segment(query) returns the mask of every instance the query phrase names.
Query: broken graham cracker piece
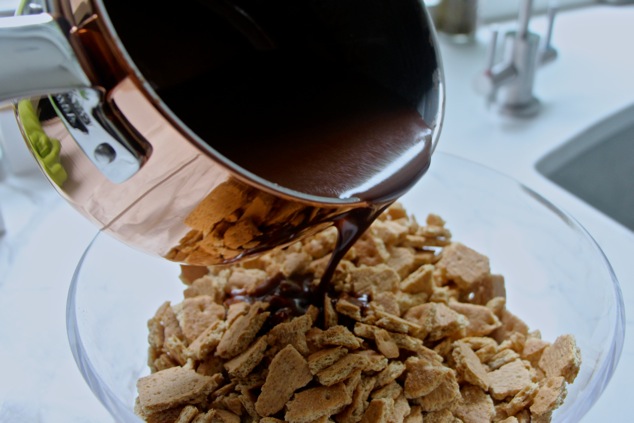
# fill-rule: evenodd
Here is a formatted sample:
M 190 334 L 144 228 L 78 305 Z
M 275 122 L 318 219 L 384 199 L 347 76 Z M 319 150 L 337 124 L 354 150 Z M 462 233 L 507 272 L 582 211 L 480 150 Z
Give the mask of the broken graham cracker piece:
M 459 340 L 465 343 L 475 352 L 479 359 L 483 363 L 487 363 L 498 351 L 498 346 L 497 342 L 493 339 L 488 337 L 466 337 Z
M 497 297 L 506 298 L 506 290 L 504 277 L 502 275 L 494 274 L 490 274 L 489 276 L 475 286 L 471 287 L 462 300 L 467 300 L 471 303 L 475 304 L 484 305 L 492 299 Z
M 403 422 L 406 423 L 423 423 L 423 415 L 420 406 L 414 406 L 410 407 L 410 413 L 406 416 L 405 417 Z
M 355 353 L 362 356 L 367 360 L 366 365 L 365 372 L 381 372 L 387 367 L 389 360 L 385 357 L 371 349 L 367 349 L 365 350 L 361 350 Z
M 545 348 L 538 362 L 540 368 L 545 372 L 547 377 L 562 376 L 568 383 L 572 383 L 576 377 L 579 371 L 581 363 L 581 355 L 579 350 L 572 335 L 561 335 L 553 343 Z
M 307 362 L 304 358 L 292 345 L 288 345 L 277 353 L 271 362 L 266 380 L 263 386 L 260 394 L 255 404 L 256 411 L 262 416 L 270 416 L 278 412 L 284 407 L 295 391 L 309 383 L 313 377 Z
M 390 256 L 386 264 L 393 269 L 394 269 L 401 279 L 409 275 L 411 271 L 417 267 L 417 260 L 414 248 L 402 247 L 390 247 L 388 250 Z
M 184 407 L 178 417 L 174 422 L 175 423 L 190 423 L 198 414 L 199 416 L 199 410 L 195 407 L 191 405 L 189 405 Z
M 392 332 L 407 334 L 420 334 L 424 328 L 419 324 L 390 313 L 386 312 L 381 309 L 374 309 L 374 301 L 370 301 L 370 306 L 371 310 L 367 315 L 363 322 L 377 326 Z
M 380 328 L 375 332 L 375 340 L 377 348 L 381 354 L 383 354 L 386 358 L 391 359 L 398 358 L 400 354 L 400 351 L 398 346 L 388 331 L 384 329 Z
M 338 422 L 345 423 L 354 423 L 360 421 L 368 404 L 368 400 L 371 393 L 375 386 L 376 377 L 362 376 L 360 381 L 353 392 L 351 396 L 352 399 L 350 404 L 346 406 L 344 410 L 337 414 L 336 418 Z
M 358 349 L 361 345 L 360 340 L 346 327 L 342 325 L 339 325 L 330 327 L 324 331 L 313 331 L 308 334 L 312 343 L 319 347 L 332 346 L 341 346 L 350 349 Z
M 406 367 L 404 363 L 400 361 L 395 360 L 390 362 L 385 368 L 378 373 L 376 381 L 376 386 L 379 387 L 386 385 L 392 382 L 402 375 L 405 371 Z
M 217 387 L 216 379 L 198 374 L 194 370 L 183 367 L 173 367 L 152 374 L 144 377 L 138 380 L 137 385 L 139 396 L 139 404 L 144 413 L 152 413 L 165 410 L 183 405 L 200 403 L 205 400 L 207 395 Z
M 403 388 L 397 381 L 393 381 L 388 384 L 374 390 L 371 394 L 371 399 L 389 398 L 395 400 L 403 394 Z
M 488 374 L 489 382 L 489 391 L 492 397 L 496 400 L 502 400 L 508 397 L 513 396 L 532 383 L 530 371 L 530 364 L 519 359 L 515 360 L 502 366 L 498 369 L 493 371 Z
M 373 399 L 369 404 L 361 420 L 361 423 L 391 423 L 394 419 L 394 400 L 390 398 L 380 398 L 378 399 Z
M 267 344 L 266 336 L 264 336 L 255 341 L 249 348 L 237 356 L 226 362 L 224 366 L 228 373 L 233 377 L 242 378 L 246 377 L 260 362 L 263 359 L 265 351 L 268 345 Z
M 489 335 L 500 343 L 509 338 L 514 333 L 518 332 L 526 336 L 529 334 L 529 326 L 520 318 L 505 308 L 505 300 L 501 299 L 498 297 L 489 302 L 486 306 L 491 308 L 495 313 L 496 309 L 490 306 L 496 303 L 502 303 L 499 312 L 498 317 L 502 324 Z
M 455 368 L 460 378 L 465 381 L 480 388 L 484 391 L 487 391 L 489 387 L 489 380 L 486 367 L 481 363 L 478 357 L 475 353 L 466 343 L 460 341 L 454 342 L 454 347 L 452 353 L 452 357 L 455 363 Z
M 230 304 L 229 304 L 228 308 L 226 312 L 226 317 L 225 319 L 227 326 L 231 326 L 240 316 L 246 315 L 250 308 L 252 304 L 245 302 L 235 302 Z
M 393 421 L 403 422 L 408 415 L 409 415 L 411 411 L 411 407 L 408 401 L 402 393 L 401 395 L 394 400 L 394 406 Z
M 418 324 L 422 328 L 420 336 L 425 335 L 428 340 L 433 341 L 437 341 L 463 330 L 467 327 L 469 322 L 465 316 L 456 312 L 443 303 L 429 302 L 412 307 L 404 315 L 405 319 Z
M 424 423 L 464 423 L 460 419 L 456 418 L 453 414 L 449 409 L 443 409 L 439 410 L 425 413 L 424 418 Z
M 409 228 L 403 222 L 391 220 L 378 219 L 372 226 L 372 233 L 381 239 L 387 244 L 393 245 L 398 244 L 405 239 L 406 235 L 410 233 Z
M 533 383 L 526 386 L 521 390 L 509 401 L 496 404 L 496 418 L 503 419 L 517 414 L 531 405 L 538 389 L 538 383 Z
M 155 314 L 148 322 L 148 327 L 150 331 L 149 340 L 151 346 L 157 348 L 162 348 L 164 340 L 172 336 L 175 336 L 180 339 L 184 337 L 183 333 L 178 320 L 170 302 L 166 300 L 159 308 Z
M 245 350 L 249 346 L 268 317 L 270 313 L 263 311 L 268 307 L 267 303 L 258 302 L 251 305 L 246 315 L 238 317 L 233 323 L 225 332 L 216 349 L 216 354 L 223 358 L 229 359 L 234 357 Z
M 227 282 L 227 274 L 213 275 L 208 274 L 195 280 L 187 287 L 183 293 L 185 299 L 202 295 L 207 295 L 211 297 L 213 301 L 219 304 L 223 301 L 225 294 L 225 289 Z
M 448 407 L 460 398 L 460 394 L 459 385 L 457 381 L 453 370 L 449 369 L 450 371 L 443 374 L 439 385 L 427 395 L 416 399 L 414 402 L 421 406 L 422 410 L 427 411 L 438 411 Z
M 472 286 L 484 281 L 490 274 L 490 268 L 489 259 L 485 256 L 466 246 L 457 242 L 453 242 L 442 250 L 441 258 L 436 265 L 439 269 L 443 270 L 446 278 L 454 282 L 462 289 L 468 289 Z
M 454 416 L 466 423 L 488 422 L 493 421 L 496 413 L 493 401 L 487 393 L 479 387 L 471 385 L 465 385 L 460 389 L 461 399 L 453 412 Z
M 202 420 L 206 423 L 208 422 L 211 423 L 240 423 L 241 420 L 239 416 L 227 410 L 217 409 L 210 409 L 206 414 L 206 420 Z M 199 423 L 197 422 L 191 422 L 194 423 Z
M 182 406 L 176 407 L 163 411 L 150 414 L 144 413 L 140 406 L 137 396 L 134 407 L 134 412 L 141 417 L 148 423 L 174 423 L 175 420 L 178 419 L 184 407 Z
M 358 295 L 374 295 L 381 292 L 396 292 L 400 281 L 400 277 L 395 270 L 385 264 L 380 264 L 376 266 L 366 266 L 358 268 L 350 272 L 352 290 Z
M 526 340 L 524 347 L 521 353 L 521 357 L 526 360 L 530 361 L 533 366 L 537 366 L 537 364 L 542 354 L 546 347 L 550 345 L 550 343 L 541 339 L 540 337 L 534 336 L 529 336 Z
M 186 354 L 187 358 L 193 358 L 197 360 L 201 360 L 205 359 L 207 355 L 211 354 L 219 344 L 226 329 L 226 322 L 219 320 L 214 322 L 210 325 L 187 347 Z
M 501 350 L 497 349 L 500 350 L 485 362 L 490 370 L 496 370 L 503 366 L 516 360 L 520 358 L 519 354 L 513 350 L 509 349 L 505 349 Z
M 347 354 L 330 366 L 316 373 L 316 377 L 320 383 L 325 386 L 331 386 L 337 383 L 342 382 L 350 376 L 354 371 L 359 369 L 363 370 L 368 366 L 368 361 L 365 356 L 358 354 Z
M 255 408 L 255 403 L 257 399 L 254 391 L 250 390 L 256 388 L 248 388 L 247 386 L 239 385 L 238 384 L 237 389 L 240 393 L 237 398 L 241 406 L 242 407 L 238 407 L 239 412 L 237 413 L 240 415 L 248 414 L 252 418 L 256 419 L 260 417 L 257 412 Z
M 357 304 L 351 301 L 347 297 L 342 297 L 336 302 L 335 308 L 336 312 L 340 314 L 351 318 L 357 321 L 361 321 L 362 319 L 361 307 Z M 332 325 L 328 325 L 327 327 L 334 326 Z
M 187 298 L 180 303 L 173 306 L 176 316 L 184 335 L 188 342 L 192 342 L 210 325 L 214 322 L 219 320 L 223 320 L 225 316 L 225 309 L 222 305 L 215 302 L 213 297 L 205 295 Z
M 325 416 L 336 414 L 345 408 L 345 406 L 351 403 L 352 399 L 348 393 L 343 383 L 339 383 L 329 387 L 320 386 L 302 391 L 295 394 L 292 400 L 288 402 L 284 420 L 291 423 L 309 423 Z
M 373 296 L 372 299 L 371 304 L 374 310 L 381 310 L 386 313 L 395 316 L 400 316 L 401 314 L 399 303 L 397 298 L 396 293 L 390 292 L 380 292 Z
M 466 335 L 471 337 L 484 336 L 488 335 L 502 325 L 502 324 L 496 315 L 488 307 L 475 304 L 463 303 L 456 301 L 449 301 L 449 307 L 453 310 L 467 318 L 468 324 L 465 329 Z
M 534 418 L 544 417 L 549 418 L 553 411 L 561 405 L 567 394 L 565 382 L 565 378 L 561 376 L 554 376 L 546 379 L 541 383 L 530 407 L 530 411 Z
M 309 351 L 306 338 L 306 333 L 311 327 L 313 323 L 313 319 L 310 315 L 306 314 L 301 316 L 293 318 L 289 321 L 278 324 L 271 329 L 268 334 L 268 342 L 271 347 L 278 350 L 288 345 L 292 345 L 301 355 L 307 355 Z
M 442 358 L 432 350 L 424 346 L 422 339 L 416 338 L 415 337 L 399 333 L 390 333 L 390 336 L 399 349 L 401 349 L 413 352 L 422 357 L 426 357 L 431 360 L 442 361 Z M 354 327 L 354 333 L 363 338 L 374 340 L 376 336 L 376 332 L 380 330 L 378 327 L 362 323 L 357 322 Z
M 400 284 L 401 291 L 412 294 L 424 293 L 431 296 L 435 284 L 433 278 L 434 265 L 429 264 L 424 264 L 407 276 Z
M 169 357 L 179 365 L 185 365 L 187 361 L 187 348 L 181 339 L 174 336 L 171 336 L 165 340 L 164 346 L 165 352 Z
M 334 347 L 336 348 L 323 349 L 316 352 L 310 355 L 307 359 L 310 370 L 313 375 L 324 369 L 332 365 L 348 353 L 348 350 L 342 347 Z
M 349 377 L 343 382 L 349 395 L 352 396 L 354 392 L 357 388 L 361 382 L 362 378 L 362 369 L 358 369 L 353 371 Z
M 238 268 L 232 269 L 231 273 L 228 277 L 225 289 L 229 291 L 243 289 L 248 294 L 252 292 L 260 285 L 266 282 L 268 278 L 267 273 L 263 270 L 255 268 Z
M 404 387 L 404 392 L 407 398 L 412 399 L 426 396 L 439 386 L 442 380 L 447 373 L 451 372 L 451 369 L 443 366 L 433 364 L 425 360 L 414 357 L 405 360 L 406 369 Z

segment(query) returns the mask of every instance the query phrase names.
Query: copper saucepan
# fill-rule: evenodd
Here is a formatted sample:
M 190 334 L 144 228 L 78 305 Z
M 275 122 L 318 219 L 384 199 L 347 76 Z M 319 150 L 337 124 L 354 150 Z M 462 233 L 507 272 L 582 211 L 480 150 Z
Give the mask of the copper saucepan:
M 361 166 L 371 154 L 386 155 L 386 161 L 408 169 L 411 184 L 424 172 L 425 163 L 403 164 L 389 158 L 393 147 L 380 144 L 383 118 L 372 109 L 388 97 L 411 107 L 429 128 L 420 144 L 433 149 L 439 136 L 444 106 L 444 85 L 435 32 L 423 0 L 201 0 L 167 6 L 144 0 L 128 3 L 111 0 L 38 0 L 21 5 L 16 16 L 0 18 L 0 100 L 13 104 L 17 123 L 37 161 L 64 198 L 102 229 L 128 244 L 178 262 L 203 265 L 225 263 L 291 242 L 298 237 L 322 229 L 343 213 L 362 206 L 386 193 L 361 196 L 345 185 L 351 177 L 332 175 L 327 164 L 339 160 L 338 169 L 350 169 L 347 175 L 362 174 Z M 323 133 L 337 132 L 350 121 L 337 140 L 311 150 L 303 141 L 311 136 L 319 143 Z M 368 115 L 330 113 L 348 102 Z M 356 145 L 345 136 L 347 130 L 365 133 Z M 335 190 L 320 185 L 321 177 L 344 184 Z M 325 155 L 326 162 L 310 161 L 316 153 Z M 317 174 L 312 182 L 301 178 Z M 380 98 L 367 92 L 382 92 Z

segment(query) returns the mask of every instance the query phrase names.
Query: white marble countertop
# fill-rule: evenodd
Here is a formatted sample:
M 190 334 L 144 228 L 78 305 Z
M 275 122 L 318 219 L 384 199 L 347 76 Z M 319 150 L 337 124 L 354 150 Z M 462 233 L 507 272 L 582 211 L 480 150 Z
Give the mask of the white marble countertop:
M 626 306 L 628 330 L 619 366 L 609 386 L 583 422 L 628 421 L 629 415 L 628 400 L 633 400 L 628 376 L 634 374 L 634 337 L 631 333 L 634 298 L 633 233 L 550 182 L 534 170 L 537 160 L 588 126 L 634 102 L 634 57 L 631 53 L 631 41 L 634 37 L 634 6 L 622 7 L 598 6 L 562 13 L 557 19 L 553 41 L 561 54 L 556 62 L 540 70 L 536 82 L 536 92 L 545 106 L 538 117 L 527 120 L 501 119 L 484 108 L 484 99 L 476 94 L 472 87 L 473 78 L 484 66 L 488 28 L 482 28 L 476 44 L 459 46 L 440 39 L 447 82 L 447 112 L 439 150 L 455 154 L 489 166 L 515 178 L 572 214 L 595 238 L 610 261 L 621 284 Z M 57 195 L 38 172 L 23 172 L 18 175 L 0 171 L 0 208 L 8 232 L 0 238 L 0 422 L 67 423 L 111 423 L 112 419 L 92 394 L 77 369 L 68 346 L 65 324 L 65 309 L 67 290 L 75 267 L 96 230 Z M 544 23 L 537 18 L 532 26 L 540 33 Z

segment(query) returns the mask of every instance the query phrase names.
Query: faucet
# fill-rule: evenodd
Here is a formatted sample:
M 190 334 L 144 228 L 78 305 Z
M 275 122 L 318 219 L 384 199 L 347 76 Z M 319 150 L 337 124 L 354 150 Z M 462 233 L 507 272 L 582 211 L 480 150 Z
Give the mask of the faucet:
M 540 36 L 529 31 L 528 27 L 532 9 L 532 0 L 522 0 L 518 16 L 518 26 L 516 30 L 506 32 L 504 40 L 504 56 L 500 61 L 496 61 L 497 46 L 499 35 L 499 30 L 493 30 L 487 58 L 487 67 L 482 78 L 488 105 L 494 105 L 500 113 L 509 115 L 526 117 L 535 115 L 539 109 L 539 100 L 533 95 L 533 88 L 536 71 L 538 67 L 554 60 L 557 56 L 557 52 L 551 45 L 551 41 L 556 7 L 550 7 L 548 11 L 548 27 L 544 42 L 540 43 Z

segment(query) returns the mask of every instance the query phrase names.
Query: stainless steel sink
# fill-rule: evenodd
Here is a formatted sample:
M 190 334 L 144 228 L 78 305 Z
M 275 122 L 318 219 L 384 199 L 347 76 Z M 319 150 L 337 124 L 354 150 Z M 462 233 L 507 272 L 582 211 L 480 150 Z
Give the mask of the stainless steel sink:
M 629 107 L 589 128 L 541 159 L 536 165 L 537 170 L 546 177 L 633 231 L 634 231 L 634 105 Z

